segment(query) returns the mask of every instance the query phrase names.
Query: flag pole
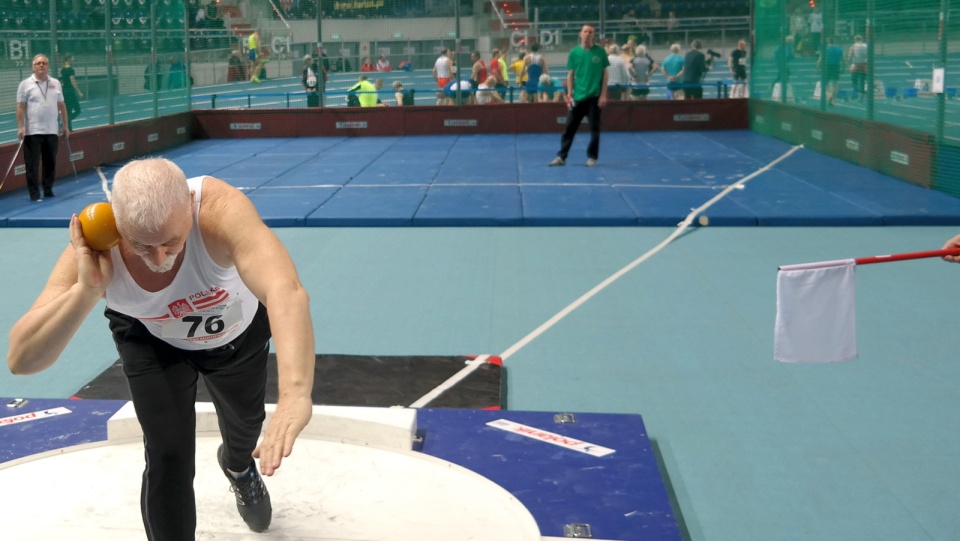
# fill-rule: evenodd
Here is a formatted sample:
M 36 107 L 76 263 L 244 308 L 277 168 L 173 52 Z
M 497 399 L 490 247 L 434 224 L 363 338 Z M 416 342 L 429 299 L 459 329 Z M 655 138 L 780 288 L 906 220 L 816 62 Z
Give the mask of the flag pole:
M 960 248 L 950 248 L 948 249 L 926 251 L 865 257 L 855 259 L 855 264 L 860 265 L 917 259 L 926 258 L 952 256 L 960 255 Z
M 880 255 L 850 259 L 837 260 L 816 262 L 792 265 L 779 266 L 777 270 L 784 271 L 791 271 L 835 267 L 853 264 L 857 265 L 861 265 L 937 257 L 952 256 L 956 256 L 960 255 L 960 248 L 945 249 L 885 255 Z

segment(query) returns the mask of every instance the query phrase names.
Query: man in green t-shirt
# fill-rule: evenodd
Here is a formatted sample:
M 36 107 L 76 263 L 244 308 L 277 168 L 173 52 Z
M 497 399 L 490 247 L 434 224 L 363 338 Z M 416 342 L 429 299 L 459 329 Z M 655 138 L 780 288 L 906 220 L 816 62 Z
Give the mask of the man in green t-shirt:
M 570 51 L 567 64 L 567 87 L 569 91 L 566 128 L 561 140 L 561 148 L 554 160 L 550 162 L 550 166 L 565 166 L 567 156 L 577 130 L 584 116 L 588 117 L 590 127 L 591 137 L 587 150 L 587 167 L 596 166 L 599 150 L 601 110 L 607 103 L 607 87 L 609 59 L 604 48 L 595 44 L 595 28 L 585 24 L 580 31 L 580 44 Z

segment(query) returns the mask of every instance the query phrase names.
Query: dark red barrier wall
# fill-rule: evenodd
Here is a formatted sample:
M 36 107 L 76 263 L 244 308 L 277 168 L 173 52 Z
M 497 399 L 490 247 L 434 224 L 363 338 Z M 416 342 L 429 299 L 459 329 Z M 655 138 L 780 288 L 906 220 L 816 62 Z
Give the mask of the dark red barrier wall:
M 73 166 L 79 171 L 84 171 L 106 163 L 126 160 L 133 157 L 150 155 L 160 150 L 185 144 L 192 139 L 193 125 L 193 113 L 186 112 L 156 119 L 131 122 L 77 131 L 68 138 L 60 137 L 57 159 L 57 177 L 73 176 Z M 26 186 L 22 152 L 20 152 L 15 163 L 14 167 L 0 191 L 5 192 Z M 0 147 L 0 161 L 5 172 L 18 146 L 17 142 Z
M 491 106 L 465 106 L 461 108 L 431 106 L 360 108 L 253 110 L 194 110 L 197 129 L 194 136 L 198 138 L 296 137 L 313 136 L 401 136 L 406 135 L 556 133 L 562 132 L 566 106 L 560 103 L 542 104 L 511 104 Z M 603 130 L 608 131 L 731 130 L 749 128 L 746 100 L 704 100 L 698 101 L 612 102 L 603 110 Z

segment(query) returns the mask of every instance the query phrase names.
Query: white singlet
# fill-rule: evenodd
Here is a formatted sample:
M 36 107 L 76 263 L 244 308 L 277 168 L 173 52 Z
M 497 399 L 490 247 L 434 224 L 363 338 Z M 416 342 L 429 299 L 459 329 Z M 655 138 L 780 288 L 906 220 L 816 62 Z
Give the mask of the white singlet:
M 195 198 L 193 225 L 185 244 L 183 261 L 172 283 L 156 293 L 144 291 L 135 281 L 124 264 L 118 247 L 111 248 L 110 253 L 114 268 L 113 278 L 107 288 L 105 296 L 108 308 L 140 320 L 153 335 L 178 348 L 186 350 L 212 349 L 229 343 L 248 327 L 258 310 L 259 301 L 242 281 L 235 267 L 221 267 L 209 255 L 203 242 L 199 224 L 202 188 L 204 177 L 194 177 L 187 180 Z

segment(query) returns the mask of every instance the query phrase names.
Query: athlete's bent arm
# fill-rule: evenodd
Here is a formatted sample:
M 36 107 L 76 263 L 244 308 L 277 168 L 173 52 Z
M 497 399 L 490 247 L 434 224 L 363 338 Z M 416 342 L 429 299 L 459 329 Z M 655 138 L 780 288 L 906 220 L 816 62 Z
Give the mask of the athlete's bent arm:
M 10 331 L 7 361 L 11 372 L 20 375 L 33 374 L 44 370 L 54 364 L 86 317 L 102 297 L 112 276 L 113 268 L 109 253 L 93 251 L 85 242 L 78 217 L 74 214 L 70 223 L 71 244 L 63 251 L 52 272 L 44 289 L 27 313 L 20 318 Z

